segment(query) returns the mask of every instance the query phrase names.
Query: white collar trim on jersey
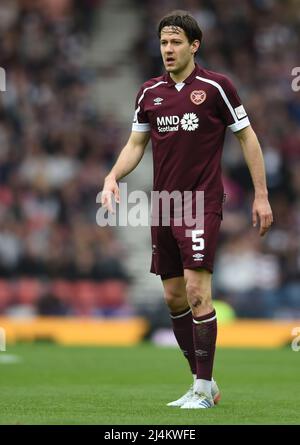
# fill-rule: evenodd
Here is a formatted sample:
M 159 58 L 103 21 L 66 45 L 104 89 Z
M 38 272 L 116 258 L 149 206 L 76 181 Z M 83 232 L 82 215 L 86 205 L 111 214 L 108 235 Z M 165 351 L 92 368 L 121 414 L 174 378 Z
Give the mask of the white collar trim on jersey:
M 185 83 L 184 82 L 180 82 L 175 84 L 175 88 L 179 91 L 184 87 Z

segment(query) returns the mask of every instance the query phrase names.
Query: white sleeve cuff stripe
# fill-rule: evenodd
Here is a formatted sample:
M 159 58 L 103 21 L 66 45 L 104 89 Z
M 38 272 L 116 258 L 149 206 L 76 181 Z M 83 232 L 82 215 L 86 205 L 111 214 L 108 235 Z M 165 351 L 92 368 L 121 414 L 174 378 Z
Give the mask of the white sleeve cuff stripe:
M 250 122 L 248 117 L 245 118 L 239 121 L 234 123 L 234 124 L 227 126 L 233 131 L 231 132 L 236 132 L 250 125 Z
M 146 132 L 150 131 L 150 124 L 146 123 L 133 123 L 132 126 L 132 131 L 142 132 Z

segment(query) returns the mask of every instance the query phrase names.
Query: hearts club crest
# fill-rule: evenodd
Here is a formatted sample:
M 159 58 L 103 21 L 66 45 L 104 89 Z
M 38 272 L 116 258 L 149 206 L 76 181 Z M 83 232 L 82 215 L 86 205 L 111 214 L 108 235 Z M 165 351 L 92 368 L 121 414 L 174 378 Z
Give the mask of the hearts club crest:
M 205 101 L 206 99 L 206 92 L 202 90 L 195 90 L 191 92 L 190 97 L 191 100 L 194 104 L 199 105 Z

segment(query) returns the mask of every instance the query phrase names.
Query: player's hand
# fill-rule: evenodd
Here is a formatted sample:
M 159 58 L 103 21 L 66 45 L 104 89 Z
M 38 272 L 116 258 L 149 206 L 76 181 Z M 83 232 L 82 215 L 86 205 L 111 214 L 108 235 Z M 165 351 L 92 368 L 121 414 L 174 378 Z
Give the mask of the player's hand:
M 252 213 L 252 217 L 253 227 L 256 227 L 259 219 L 260 224 L 260 228 L 259 233 L 260 236 L 264 236 L 271 226 L 273 222 L 273 216 L 271 208 L 269 202 L 267 198 L 258 198 L 256 197 L 253 204 Z
M 113 206 L 113 196 L 117 204 L 121 201 L 120 200 L 119 188 L 116 180 L 112 177 L 107 176 L 105 180 L 104 185 L 101 196 L 101 202 L 102 206 L 106 208 L 110 213 L 114 214 L 115 212 Z

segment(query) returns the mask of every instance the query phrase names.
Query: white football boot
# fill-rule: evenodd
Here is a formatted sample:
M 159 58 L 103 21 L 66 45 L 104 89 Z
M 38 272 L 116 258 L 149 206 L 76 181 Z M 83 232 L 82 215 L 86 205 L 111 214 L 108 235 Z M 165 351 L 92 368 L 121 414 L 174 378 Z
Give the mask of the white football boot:
M 194 393 L 193 397 L 182 405 L 180 409 L 203 409 L 210 408 L 214 407 L 214 402 L 212 396 L 208 396 L 207 394 L 203 393 Z
M 192 384 L 188 390 L 183 396 L 176 400 L 168 403 L 167 406 L 174 407 L 181 407 L 188 402 L 189 402 L 194 399 L 194 388 L 193 390 L 194 385 Z M 219 402 L 221 397 L 219 389 L 215 381 L 213 379 L 212 381 L 212 392 L 211 390 L 213 403 L 216 404 Z
M 193 387 L 194 385 L 192 384 L 188 390 L 183 396 L 176 400 L 171 402 L 167 403 L 167 406 L 176 407 L 180 407 L 184 405 L 184 404 L 192 399 L 194 394 Z

